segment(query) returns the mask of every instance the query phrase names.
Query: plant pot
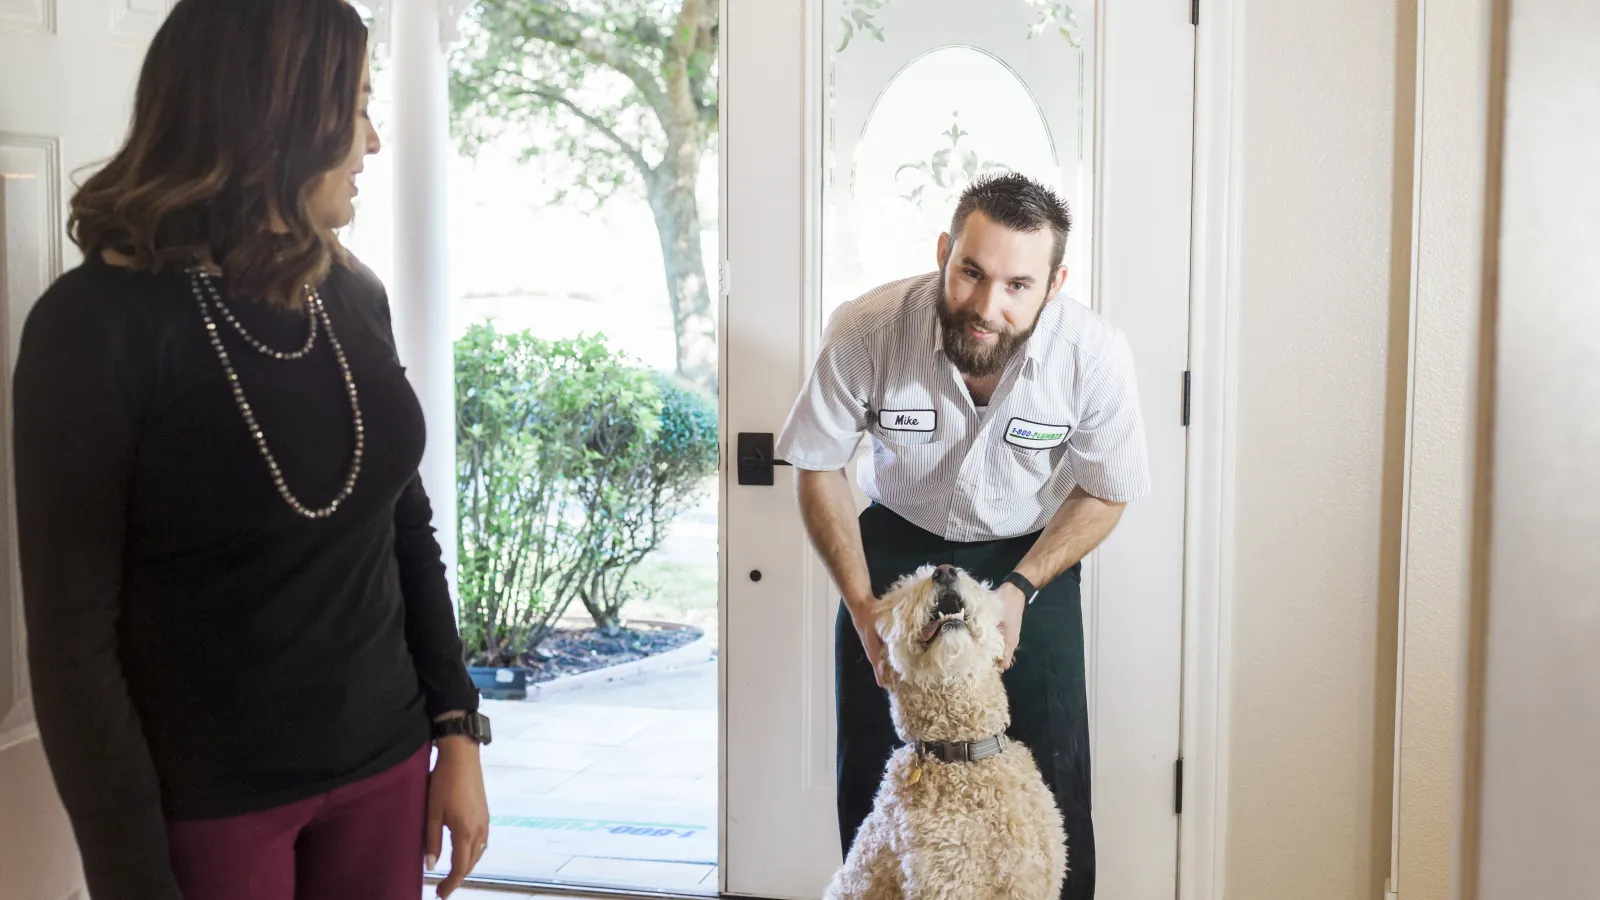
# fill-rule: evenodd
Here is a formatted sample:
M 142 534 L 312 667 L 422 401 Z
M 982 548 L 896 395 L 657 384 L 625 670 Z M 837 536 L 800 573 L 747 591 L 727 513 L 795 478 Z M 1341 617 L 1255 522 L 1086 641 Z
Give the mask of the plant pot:
M 484 699 L 495 700 L 525 700 L 533 670 L 520 667 L 469 667 L 469 673 L 476 687 Z

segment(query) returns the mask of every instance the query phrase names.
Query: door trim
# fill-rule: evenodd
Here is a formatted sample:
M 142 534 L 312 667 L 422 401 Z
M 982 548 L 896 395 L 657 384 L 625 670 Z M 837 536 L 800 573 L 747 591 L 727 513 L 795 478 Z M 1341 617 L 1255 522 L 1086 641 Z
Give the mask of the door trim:
M 1220 900 L 1224 893 L 1229 749 L 1237 398 L 1237 356 L 1242 147 L 1239 87 L 1243 84 L 1243 0 L 1206 0 L 1196 34 L 1189 366 L 1193 374 L 1192 411 L 1186 467 L 1184 609 L 1181 752 L 1185 762 L 1183 809 L 1178 832 L 1178 894 L 1184 900 Z M 810 199 L 819 189 L 815 178 L 820 122 L 815 83 L 821 0 L 802 0 L 805 23 L 805 192 Z M 719 888 L 727 891 L 727 720 L 720 719 Z M 817 243 L 814 203 L 808 202 L 803 228 L 806 307 L 816 304 L 813 262 Z M 719 368 L 727 370 L 729 281 L 724 240 L 719 298 Z M 719 619 L 726 634 L 727 596 L 731 573 L 725 553 L 721 573 Z M 719 183 L 727 185 L 727 128 L 719 128 Z M 723 448 L 729 448 L 727 392 L 719 400 Z M 718 503 L 721 544 L 727 543 L 727 490 Z M 727 666 L 719 670 L 719 708 L 726 713 Z M 727 191 L 719 191 L 720 222 L 727 222 Z M 727 41 L 719 46 L 719 71 L 727 73 Z M 726 124 L 728 91 L 719 91 L 721 121 Z M 731 0 L 720 0 L 720 16 L 726 21 Z M 804 352 L 814 350 L 808 337 Z
M 1186 547 L 1182 746 L 1185 763 L 1183 810 L 1179 825 L 1179 896 L 1185 900 L 1219 900 L 1224 896 L 1228 788 L 1235 499 L 1238 304 L 1242 189 L 1241 88 L 1244 82 L 1243 32 L 1245 0 L 1205 0 L 1196 30 L 1195 163 L 1192 205 L 1190 366 L 1192 382 L 1185 534 Z

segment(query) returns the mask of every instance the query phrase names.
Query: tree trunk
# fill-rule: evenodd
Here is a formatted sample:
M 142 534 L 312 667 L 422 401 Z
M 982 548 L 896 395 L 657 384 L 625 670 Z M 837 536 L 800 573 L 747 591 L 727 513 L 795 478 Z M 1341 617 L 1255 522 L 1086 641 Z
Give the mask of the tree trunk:
M 701 246 L 701 224 L 696 193 L 699 153 L 681 151 L 663 162 L 648 179 L 648 193 L 660 240 L 676 340 L 676 365 L 680 376 L 714 394 L 717 388 L 717 329 Z
M 622 629 L 620 617 L 621 605 L 603 593 L 604 589 L 598 587 L 592 592 L 585 592 L 582 596 L 582 601 L 597 630 L 606 637 L 615 637 L 622 633 Z

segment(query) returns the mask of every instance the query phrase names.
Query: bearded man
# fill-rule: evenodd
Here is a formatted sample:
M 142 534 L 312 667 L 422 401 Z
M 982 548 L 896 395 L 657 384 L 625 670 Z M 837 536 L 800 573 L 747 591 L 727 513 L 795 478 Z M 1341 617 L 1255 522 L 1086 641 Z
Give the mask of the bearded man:
M 836 627 L 837 799 L 841 841 L 846 854 L 873 803 L 887 761 L 899 743 L 882 686 L 884 650 L 875 627 L 874 603 L 896 580 L 928 564 L 952 564 L 996 586 L 1005 611 L 1005 681 L 1013 719 L 1007 736 L 1028 745 L 1064 817 L 1070 867 L 1062 900 L 1091 900 L 1095 871 L 1080 582 L 1081 560 L 1111 532 L 1127 503 L 1150 493 L 1149 467 L 1131 351 L 1123 334 L 1093 311 L 1060 294 L 1068 273 L 1062 262 L 1071 222 L 1067 207 L 1051 190 L 1019 174 L 980 179 L 965 191 L 937 248 L 938 271 L 885 285 L 840 308 L 829 325 L 824 347 L 779 439 L 777 455 L 799 469 L 800 502 L 809 537 L 843 594 Z M 844 471 L 863 435 L 871 435 L 873 453 L 860 467 L 858 482 L 872 504 L 858 516 Z

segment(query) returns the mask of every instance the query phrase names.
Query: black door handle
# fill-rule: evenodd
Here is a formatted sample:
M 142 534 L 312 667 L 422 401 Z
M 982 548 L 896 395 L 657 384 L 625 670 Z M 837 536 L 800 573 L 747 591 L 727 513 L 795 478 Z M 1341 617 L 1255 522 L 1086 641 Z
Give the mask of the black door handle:
M 774 437 L 772 433 L 748 433 L 742 432 L 737 434 L 736 452 L 738 485 L 771 486 L 775 484 L 774 467 L 791 465 L 785 461 L 776 459 L 774 455 Z

